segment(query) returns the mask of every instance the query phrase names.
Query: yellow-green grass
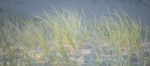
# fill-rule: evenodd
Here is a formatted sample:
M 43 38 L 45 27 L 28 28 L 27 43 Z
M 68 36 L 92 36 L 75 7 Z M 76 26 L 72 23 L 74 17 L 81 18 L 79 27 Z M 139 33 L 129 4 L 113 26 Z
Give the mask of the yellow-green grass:
M 28 18 L 22 17 L 24 18 L 16 17 L 1 17 L 0 28 L 0 53 L 3 59 L 2 60 L 2 66 L 33 66 L 39 63 L 44 64 L 47 66 L 80 66 L 81 63 L 79 63 L 80 60 L 84 60 L 79 58 L 80 51 L 82 51 L 82 49 L 94 50 L 96 52 L 92 55 L 95 57 L 92 63 L 84 63 L 86 64 L 94 66 L 102 66 L 106 65 L 119 66 L 132 66 L 131 60 L 133 55 L 136 56 L 138 66 L 146 66 L 145 60 L 142 54 L 142 43 L 150 41 L 149 40 L 149 29 L 146 29 L 144 25 L 143 27 L 140 22 L 136 19 L 130 17 L 125 13 L 120 13 L 114 12 L 108 16 L 103 15 L 99 17 L 88 19 L 86 19 L 86 17 L 84 13 L 80 11 L 76 10 L 66 9 L 55 9 L 51 12 L 45 12 L 43 16 L 36 17 L 32 18 Z M 104 61 L 106 62 L 104 65 Z M 126 58 L 123 57 L 126 56 Z M 87 61 L 91 59 L 86 60 Z M 91 47 L 86 47 L 89 46 Z

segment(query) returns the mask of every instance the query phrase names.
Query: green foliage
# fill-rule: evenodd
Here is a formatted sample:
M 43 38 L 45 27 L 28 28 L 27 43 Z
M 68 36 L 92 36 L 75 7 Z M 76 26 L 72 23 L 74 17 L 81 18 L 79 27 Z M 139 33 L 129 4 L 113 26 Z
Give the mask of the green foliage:
M 84 14 L 84 13 L 76 10 L 66 9 L 55 9 L 54 11 L 50 12 L 45 12 L 44 16 L 37 17 L 33 18 L 3 17 L 1 17 L 0 28 L 0 53 L 3 59 L 2 60 L 2 66 L 33 66 L 39 63 L 44 64 L 50 66 L 85 66 L 84 64 L 95 66 L 95 65 L 100 66 L 110 65 L 113 66 L 131 66 L 133 65 L 131 61 L 134 56 L 137 60 L 137 64 L 140 66 L 146 65 L 144 61 L 145 56 L 141 55 L 143 54 L 142 43 L 150 41 L 149 40 L 149 29 L 147 29 L 141 25 L 139 21 L 130 17 L 126 14 L 124 13 L 120 14 L 116 12 L 113 13 L 108 16 L 103 15 L 97 20 L 95 18 L 87 19 Z M 89 62 L 91 59 L 87 58 L 88 59 L 82 58 L 88 55 L 88 51 L 90 53 L 89 55 L 93 53 L 92 57 L 92 62 Z M 80 56 L 82 53 L 84 49 L 88 50 L 86 55 L 86 53 Z M 79 61 L 81 61 L 84 60 L 82 63 Z M 85 61 L 89 61 L 87 62 L 89 63 L 84 62 Z

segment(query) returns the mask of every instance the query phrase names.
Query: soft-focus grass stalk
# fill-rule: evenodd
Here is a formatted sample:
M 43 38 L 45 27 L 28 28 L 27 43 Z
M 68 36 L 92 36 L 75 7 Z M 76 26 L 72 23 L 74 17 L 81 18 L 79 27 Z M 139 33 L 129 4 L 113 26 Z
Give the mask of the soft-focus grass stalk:
M 119 52 L 117 51 L 122 52 L 118 54 L 124 54 L 122 53 L 128 52 L 128 64 L 126 63 L 122 66 L 130 65 L 131 61 L 130 62 L 131 58 L 131 55 L 135 54 L 138 55 L 138 60 L 141 65 L 140 61 L 141 62 L 142 62 L 140 57 L 143 56 L 140 53 L 141 48 L 139 47 L 141 47 L 141 43 L 143 43 L 143 40 L 147 40 L 149 38 L 145 37 L 148 35 L 148 30 L 145 30 L 143 31 L 144 35 L 143 37 L 142 30 L 143 30 L 141 26 L 140 22 L 139 22 L 134 19 L 132 19 L 127 15 L 126 14 L 120 15 L 118 13 L 114 13 L 116 14 L 113 14 L 113 16 L 103 16 L 100 18 L 100 22 L 98 23 L 99 25 L 97 27 L 98 30 L 97 31 L 98 38 L 101 40 L 101 39 L 107 42 L 108 42 L 108 46 L 109 44 L 113 44 L 110 47 L 118 49 L 115 51 Z M 118 58 L 118 62 L 122 63 L 119 60 Z M 119 66 L 121 65 L 116 65 Z M 125 62 L 124 60 L 123 62 Z
M 55 60 L 57 64 L 61 64 L 56 66 L 58 66 L 62 65 L 67 66 L 72 66 L 70 65 L 77 66 L 77 61 L 73 62 L 73 65 L 72 63 L 68 63 L 68 62 L 72 61 L 68 59 L 70 58 L 69 55 L 75 56 L 74 55 L 76 54 L 79 47 L 79 43 L 81 35 L 81 27 L 82 29 L 81 23 L 81 19 L 82 21 L 81 16 L 75 11 L 64 10 L 60 11 L 55 11 L 54 14 L 56 15 L 52 16 L 48 16 L 48 18 L 50 21 L 49 20 L 50 24 L 50 28 L 51 27 L 55 45 L 59 54 L 61 55 L 59 56 L 63 56 L 59 58 L 61 59 L 56 60 L 55 58 Z M 62 60 L 62 62 L 59 62 L 59 60 Z

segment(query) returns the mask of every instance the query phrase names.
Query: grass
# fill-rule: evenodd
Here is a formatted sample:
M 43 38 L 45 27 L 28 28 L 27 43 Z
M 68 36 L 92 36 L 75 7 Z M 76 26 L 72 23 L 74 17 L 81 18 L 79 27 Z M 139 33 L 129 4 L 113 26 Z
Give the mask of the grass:
M 35 17 L 36 18 L 8 17 L 3 16 L 1 17 L 0 28 L 0 52 L 2 59 L 1 65 L 4 66 L 36 66 L 36 64 L 43 64 L 43 66 L 135 66 L 133 65 L 142 66 L 148 66 L 150 59 L 150 52 L 144 50 L 144 45 L 149 46 L 149 44 L 147 44 L 143 45 L 143 43 L 149 42 L 149 29 L 146 29 L 146 27 L 142 25 L 138 19 L 135 19 L 128 16 L 129 15 L 125 13 L 121 13 L 113 12 L 113 13 L 108 15 L 108 16 L 103 15 L 99 17 L 87 19 L 84 13 L 77 10 L 65 9 L 56 9 L 56 10 L 49 12 L 45 12 L 43 16 Z M 146 49 L 149 50 L 149 48 Z

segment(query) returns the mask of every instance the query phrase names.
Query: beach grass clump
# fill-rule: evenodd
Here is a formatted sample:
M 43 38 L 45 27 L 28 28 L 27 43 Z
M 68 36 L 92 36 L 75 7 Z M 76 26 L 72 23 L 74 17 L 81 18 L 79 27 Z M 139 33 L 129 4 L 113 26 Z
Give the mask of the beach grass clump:
M 107 59 L 108 63 L 106 64 L 110 65 L 114 64 L 116 66 L 130 66 L 134 64 L 134 63 L 132 62 L 136 61 L 135 65 L 142 65 L 143 63 L 142 64 L 143 59 L 141 58 L 142 56 L 141 48 L 141 44 L 148 40 L 148 38 L 146 37 L 149 33 L 148 30 L 146 30 L 143 32 L 144 27 L 142 27 L 141 23 L 138 21 L 130 17 L 126 14 L 123 14 L 113 13 L 113 15 L 109 16 L 101 16 L 100 20 L 98 21 L 101 21 L 96 24 L 98 24 L 96 30 L 96 38 L 99 38 L 96 40 L 100 40 L 100 42 L 101 43 L 96 43 L 96 47 L 98 48 L 100 54 L 99 54 L 102 58 L 103 56 L 101 55 L 103 55 L 110 59 Z M 133 61 L 133 56 L 135 60 Z M 104 42 L 103 45 L 101 42 Z M 106 58 L 105 59 L 102 60 L 106 60 Z M 102 47 L 104 46 L 105 48 Z M 119 59 L 114 59 L 117 58 Z M 107 55 L 108 53 L 108 57 Z M 112 60 L 111 58 L 112 56 Z M 102 51 L 103 50 L 105 51 Z
M 0 61 L 2 56 L 2 62 L 1 66 L 33 66 L 37 65 L 54 66 L 131 66 L 135 65 L 144 66 L 148 66 L 148 62 L 150 61 L 144 58 L 146 58 L 150 59 L 150 57 L 146 55 L 144 55 L 144 53 L 150 55 L 148 51 L 143 50 L 143 43 L 148 42 L 149 40 L 149 29 L 146 29 L 145 26 L 141 25 L 141 22 L 134 18 L 130 17 L 125 13 L 121 13 L 115 12 L 106 16 L 107 15 L 102 15 L 99 17 L 87 19 L 85 14 L 82 12 L 77 10 L 65 9 L 53 9 L 55 10 L 49 12 L 45 12 L 44 15 L 36 17 L 28 17 L 30 18 L 22 17 L 1 17 L 0 28 L 0 55 Z M 148 44 L 144 45 L 148 46 Z M 92 14 L 91 17 L 93 17 Z

